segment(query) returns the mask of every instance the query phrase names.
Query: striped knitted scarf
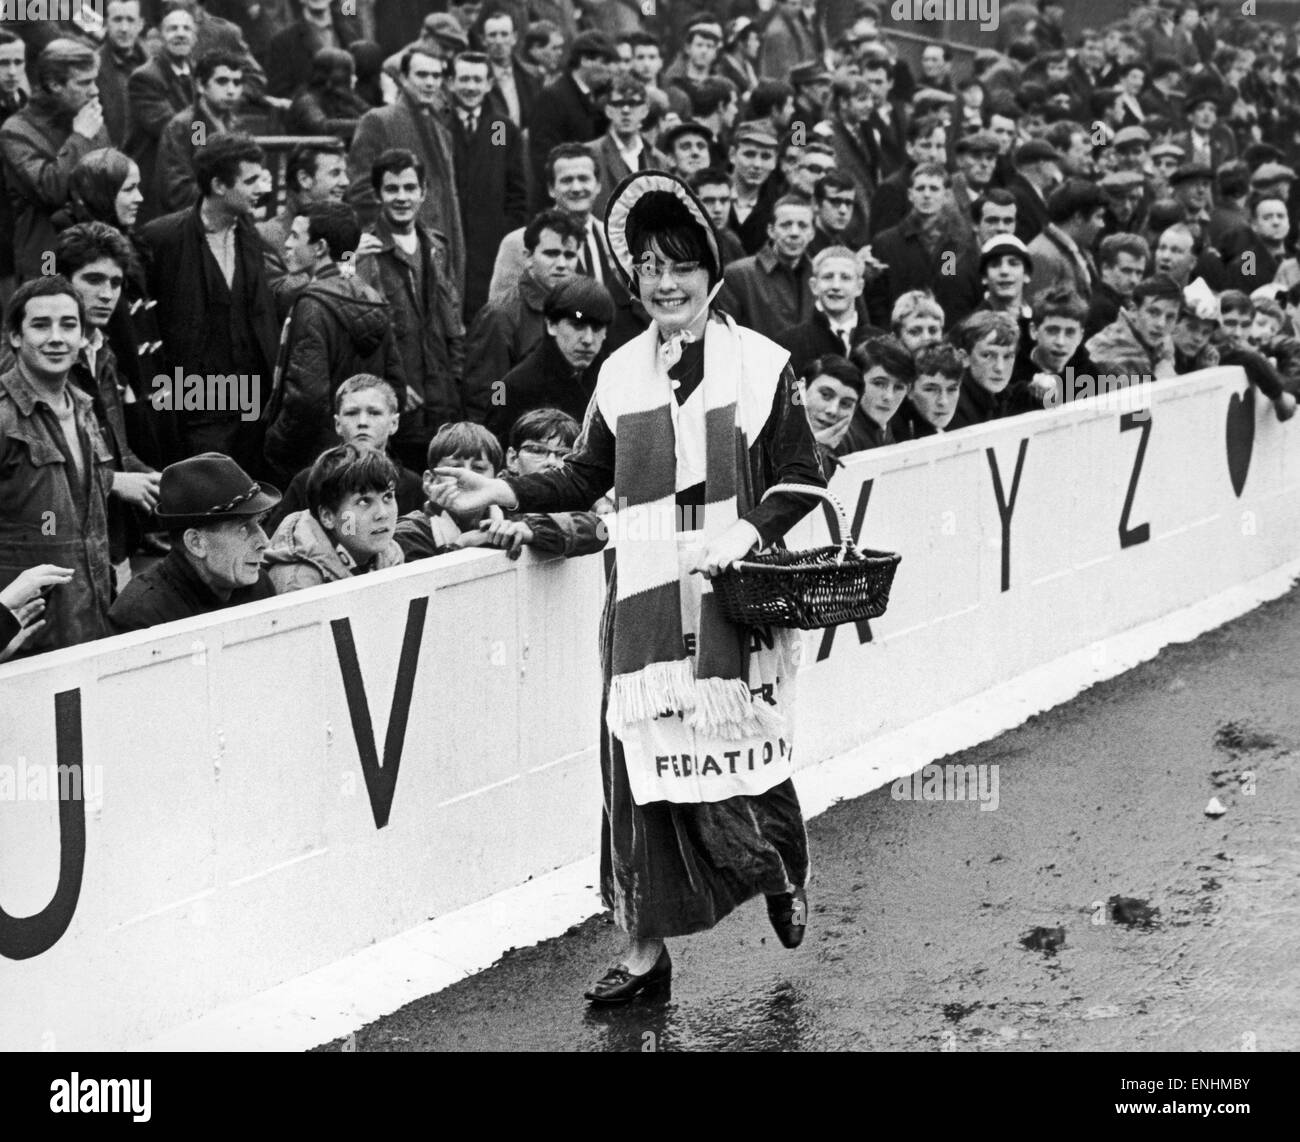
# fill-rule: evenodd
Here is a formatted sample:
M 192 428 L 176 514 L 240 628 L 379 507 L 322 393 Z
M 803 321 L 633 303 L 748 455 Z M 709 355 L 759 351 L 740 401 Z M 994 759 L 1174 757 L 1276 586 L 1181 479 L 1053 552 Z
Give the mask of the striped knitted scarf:
M 620 738 L 644 722 L 667 713 L 682 713 L 693 732 L 736 741 L 774 730 L 782 723 L 771 705 L 753 701 L 747 681 L 748 633 L 722 617 L 707 579 L 702 584 L 694 661 L 684 647 L 675 492 L 705 482 L 704 544 L 721 534 L 754 505 L 747 451 L 767 420 L 787 355 L 762 336 L 715 317 L 705 326 L 703 383 L 679 409 L 656 325 L 612 354 L 600 373 L 595 400 L 615 439 L 615 493 L 619 511 L 617 537 L 617 592 L 613 620 L 612 680 L 606 724 Z

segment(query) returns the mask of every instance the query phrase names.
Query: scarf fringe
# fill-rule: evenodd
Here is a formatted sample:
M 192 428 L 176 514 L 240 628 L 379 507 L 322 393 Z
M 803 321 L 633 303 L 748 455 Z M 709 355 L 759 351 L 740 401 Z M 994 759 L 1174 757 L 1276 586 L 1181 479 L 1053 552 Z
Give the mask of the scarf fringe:
M 694 708 L 696 701 L 696 683 L 692 663 L 688 658 L 675 661 L 652 663 L 637 671 L 616 676 L 612 679 L 606 720 L 611 731 L 620 736 L 628 726 L 647 721 L 666 711 L 688 711 Z
M 637 724 L 672 710 L 687 715 L 687 724 L 699 734 L 728 740 L 741 740 L 782 731 L 786 720 L 777 709 L 762 701 L 756 702 L 744 679 L 711 678 L 696 679 L 690 659 L 672 662 L 654 663 L 637 672 L 620 675 L 612 679 L 606 719 L 609 729 L 618 737 Z
M 784 720 L 776 710 L 765 702 L 755 701 L 744 679 L 708 678 L 696 680 L 696 707 L 687 723 L 700 734 L 730 740 L 741 740 L 778 731 L 784 726 Z

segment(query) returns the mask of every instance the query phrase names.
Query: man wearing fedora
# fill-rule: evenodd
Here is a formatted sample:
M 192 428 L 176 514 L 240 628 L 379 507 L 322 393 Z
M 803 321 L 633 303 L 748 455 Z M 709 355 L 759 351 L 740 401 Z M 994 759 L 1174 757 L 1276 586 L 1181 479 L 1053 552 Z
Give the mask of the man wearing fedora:
M 159 524 L 169 532 L 172 550 L 164 559 L 133 578 L 110 609 L 109 620 L 115 633 L 143 629 L 275 596 L 275 591 L 262 562 L 270 541 L 261 524 L 282 495 L 270 485 L 255 483 L 230 457 L 211 451 L 171 465 L 162 472 L 158 506 L 155 512 Z
M 1190 163 L 1214 170 L 1237 155 L 1236 139 L 1230 127 L 1221 121 L 1227 105 L 1227 97 L 1221 85 L 1208 75 L 1203 77 L 1199 76 L 1189 85 L 1184 105 L 1188 129 L 1172 137 L 1171 142 L 1185 151 Z

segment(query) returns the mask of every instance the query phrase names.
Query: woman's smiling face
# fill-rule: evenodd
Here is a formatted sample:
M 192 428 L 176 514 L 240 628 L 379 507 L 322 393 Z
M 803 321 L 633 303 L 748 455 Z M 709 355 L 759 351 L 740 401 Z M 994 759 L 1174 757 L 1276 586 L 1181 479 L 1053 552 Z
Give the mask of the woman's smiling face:
M 651 241 L 649 248 L 635 261 L 640 298 L 648 313 L 663 333 L 670 334 L 689 327 L 706 309 L 709 292 L 709 277 L 707 268 L 699 261 L 675 261 L 666 257 L 656 241 Z

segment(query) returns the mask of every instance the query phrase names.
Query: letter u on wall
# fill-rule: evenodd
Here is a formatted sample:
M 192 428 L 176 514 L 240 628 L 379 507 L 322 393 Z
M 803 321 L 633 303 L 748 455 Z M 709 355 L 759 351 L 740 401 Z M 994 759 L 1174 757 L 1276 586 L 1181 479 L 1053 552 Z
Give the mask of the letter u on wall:
M 17 961 L 38 956 L 54 945 L 68 929 L 78 904 L 85 863 L 86 831 L 82 793 L 83 742 L 81 716 L 80 689 L 55 693 L 56 746 L 58 766 L 66 766 L 71 778 L 68 783 L 69 797 L 59 796 L 60 862 L 57 885 L 51 900 L 41 912 L 27 917 L 11 917 L 0 907 L 0 954 Z

